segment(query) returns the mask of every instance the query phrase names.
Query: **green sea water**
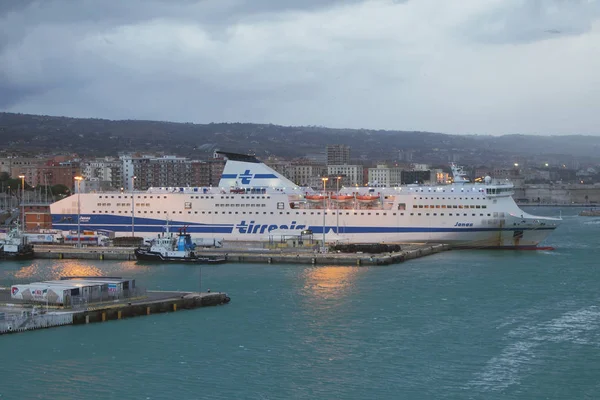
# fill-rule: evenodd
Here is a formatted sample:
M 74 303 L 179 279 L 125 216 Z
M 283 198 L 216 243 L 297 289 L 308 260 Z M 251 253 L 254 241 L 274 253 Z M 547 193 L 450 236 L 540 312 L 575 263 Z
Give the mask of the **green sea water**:
M 600 399 L 600 218 L 576 217 L 577 209 L 562 209 L 564 223 L 545 243 L 557 248 L 553 251 L 452 251 L 392 266 L 356 267 L 289 265 L 230 264 L 216 266 L 158 265 L 105 261 L 45 260 L 0 263 L 0 287 L 14 282 L 55 278 L 62 275 L 94 274 L 130 276 L 149 289 L 227 291 L 233 300 L 227 305 L 83 326 L 73 326 L 0 336 L 0 352 L 3 362 L 0 378 L 0 399 L 464 399 Z M 543 208 L 526 210 L 537 214 L 558 215 L 559 209 Z

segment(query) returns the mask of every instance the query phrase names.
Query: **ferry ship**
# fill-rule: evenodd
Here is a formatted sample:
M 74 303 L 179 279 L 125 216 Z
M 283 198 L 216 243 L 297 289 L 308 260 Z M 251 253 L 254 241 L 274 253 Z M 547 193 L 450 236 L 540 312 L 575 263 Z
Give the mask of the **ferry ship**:
M 459 167 L 453 165 L 454 183 L 443 185 L 404 185 L 396 187 L 344 187 L 336 192 L 300 187 L 252 156 L 219 151 L 227 161 L 218 187 L 154 187 L 144 191 L 83 193 L 65 198 L 50 205 L 53 228 L 68 231 L 76 229 L 79 215 L 80 229 L 113 231 L 116 236 L 139 236 L 154 237 L 162 231 L 167 221 L 173 229 L 183 229 L 197 239 L 264 241 L 310 233 L 322 244 L 327 243 L 447 243 L 459 247 L 490 248 L 536 248 L 559 224 L 561 219 L 530 215 L 519 208 L 512 198 L 513 186 L 508 182 L 496 182 L 487 176 L 484 183 L 471 183 Z

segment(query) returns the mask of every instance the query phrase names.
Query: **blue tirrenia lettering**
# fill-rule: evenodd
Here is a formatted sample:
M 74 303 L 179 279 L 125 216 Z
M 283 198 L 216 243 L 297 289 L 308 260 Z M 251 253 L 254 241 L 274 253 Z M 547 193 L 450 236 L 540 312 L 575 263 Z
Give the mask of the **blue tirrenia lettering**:
M 295 225 L 298 223 L 296 221 L 292 221 L 290 225 L 285 224 L 281 225 L 269 224 L 256 224 L 255 221 L 251 221 L 247 224 L 245 220 L 243 220 L 238 224 L 237 223 L 236 228 L 240 234 L 262 234 L 266 232 L 270 232 L 276 229 L 284 229 L 301 230 L 305 229 L 306 225 Z

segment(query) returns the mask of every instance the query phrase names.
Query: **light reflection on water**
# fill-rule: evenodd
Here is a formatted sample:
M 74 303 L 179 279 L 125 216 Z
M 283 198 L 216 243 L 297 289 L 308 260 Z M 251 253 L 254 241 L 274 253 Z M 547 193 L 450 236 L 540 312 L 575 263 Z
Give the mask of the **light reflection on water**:
M 35 260 L 25 264 L 14 262 L 4 264 L 0 272 L 0 280 L 7 282 L 29 282 L 39 280 L 54 280 L 69 276 L 110 276 L 115 275 L 120 276 L 129 274 L 134 275 L 141 274 L 148 271 L 150 267 L 146 265 L 140 265 L 132 261 L 97 263 L 93 263 L 83 260 Z
M 365 271 L 359 267 L 331 266 L 319 266 L 305 269 L 302 277 L 304 280 L 304 290 L 310 292 L 312 297 L 316 297 L 322 299 L 339 299 L 343 296 L 347 295 L 355 283 L 360 271 Z

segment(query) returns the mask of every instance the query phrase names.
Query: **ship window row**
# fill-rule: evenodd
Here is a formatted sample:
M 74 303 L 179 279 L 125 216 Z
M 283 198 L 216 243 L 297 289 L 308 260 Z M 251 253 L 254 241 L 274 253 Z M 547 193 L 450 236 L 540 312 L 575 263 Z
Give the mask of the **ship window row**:
M 420 200 L 426 199 L 425 200 L 429 199 L 434 200 L 447 200 L 463 200 L 463 197 L 419 197 Z M 475 197 L 464 197 L 464 200 L 485 200 L 485 198 Z
M 216 207 L 266 207 L 266 204 L 215 204 Z
M 115 198 L 121 199 L 125 199 L 132 198 L 132 196 L 120 195 L 119 195 Z M 99 198 L 104 198 L 108 199 L 110 197 L 108 195 L 104 196 L 100 195 Z M 153 196 L 143 196 L 144 199 L 147 198 L 153 199 L 155 197 Z M 140 194 L 136 197 L 139 199 L 143 198 L 142 197 Z M 114 198 L 116 197 L 113 195 L 111 195 L 110 198 Z M 161 198 L 157 194 L 156 198 L 159 199 Z M 167 199 L 167 196 L 163 196 L 163 198 Z
M 499 194 L 503 193 L 512 192 L 513 189 L 509 187 L 507 188 L 487 188 L 486 191 L 487 194 Z
M 453 216 L 461 216 L 461 213 L 448 213 L 448 216 L 452 217 Z M 425 213 L 425 216 L 431 216 L 429 215 L 438 216 L 438 214 L 436 213 Z M 479 216 L 483 217 L 486 214 L 480 213 Z M 439 216 L 445 216 L 445 213 L 440 213 Z M 462 216 L 468 216 L 468 213 L 463 213 Z M 477 216 L 477 214 L 476 213 L 472 213 L 471 216 Z M 414 216 L 416 214 L 414 213 L 410 213 L 410 216 Z M 422 213 L 417 213 L 417 216 L 422 216 Z M 490 215 L 492 214 L 487 214 L 488 217 L 492 216 Z
M 437 208 L 437 209 L 441 208 L 443 209 L 448 208 L 457 209 L 457 208 L 461 209 L 465 208 L 466 209 L 472 208 L 470 209 L 485 209 L 488 207 L 485 205 L 413 205 L 413 208 Z
M 347 212 L 339 212 L 337 215 L 368 215 L 380 215 L 380 213 L 363 212 L 355 212 L 351 213 Z M 201 211 L 200 214 L 219 214 L 218 210 L 214 212 L 208 211 Z M 137 213 L 151 214 L 155 213 L 152 211 L 142 211 L 138 210 Z M 222 211 L 221 214 L 239 214 L 239 212 L 234 212 L 230 211 L 228 212 Z M 425 213 L 425 216 L 438 216 L 438 213 Z M 448 216 L 461 216 L 461 213 L 448 213 Z M 310 212 L 310 215 L 322 215 L 321 212 Z M 325 215 L 336 215 L 337 212 L 331 212 L 329 213 L 325 212 Z M 128 211 L 120 211 L 119 209 L 118 214 L 128 214 Z M 182 211 L 172 211 L 172 215 L 177 213 L 182 214 Z M 102 213 L 102 211 L 93 210 L 92 213 Z M 244 214 L 253 214 L 253 212 L 241 212 Z M 387 213 L 381 213 L 382 216 L 387 216 Z M 439 216 L 445 216 L 445 213 L 440 213 Z M 462 216 L 468 216 L 468 213 L 463 213 Z M 491 218 L 492 214 L 489 213 L 486 215 Z M 162 211 L 165 215 L 169 213 L 166 211 Z M 410 213 L 410 216 L 414 216 L 416 213 Z M 417 213 L 417 216 L 422 216 L 422 213 Z M 187 214 L 192 214 L 192 212 L 188 210 Z M 257 215 L 262 214 L 259 212 L 254 212 Z M 473 212 L 472 216 L 477 216 L 477 214 Z M 478 216 L 485 216 L 482 212 Z M 262 215 L 267 215 L 267 212 L 263 212 Z M 396 213 L 392 213 L 393 216 L 399 215 Z M 400 216 L 404 216 L 404 213 L 399 213 Z M 198 214 L 199 212 L 195 210 L 194 214 Z M 300 212 L 296 212 L 296 215 L 300 215 Z M 496 217 L 498 213 L 494 213 L 494 217 Z M 302 212 L 303 216 L 308 213 Z M 280 215 L 283 215 L 283 212 L 279 212 Z M 109 213 L 109 211 L 104 211 L 104 213 Z M 156 211 L 160 215 L 161 211 Z M 275 212 L 270 212 L 271 216 Z M 285 213 L 289 215 L 290 211 Z
M 429 200 L 427 199 L 434 200 L 460 200 L 485 200 L 485 198 L 481 198 L 477 197 L 478 198 L 472 197 L 462 197 L 447 197 L 449 198 L 443 197 L 419 197 L 420 200 L 424 200 L 422 199 Z
M 214 196 L 193 196 L 189 197 L 192 199 L 196 198 L 194 199 L 214 199 Z
M 239 198 L 244 199 L 270 199 L 270 196 L 239 196 Z M 237 197 L 235 196 L 221 196 L 221 199 L 234 199 Z

